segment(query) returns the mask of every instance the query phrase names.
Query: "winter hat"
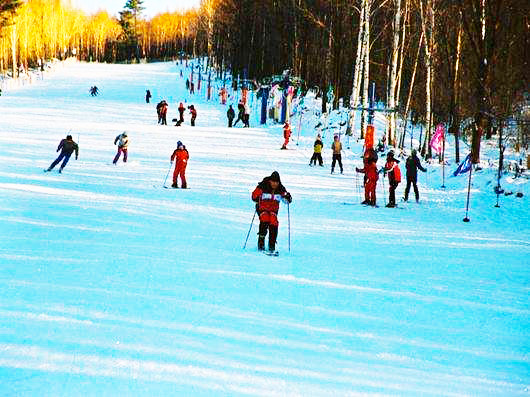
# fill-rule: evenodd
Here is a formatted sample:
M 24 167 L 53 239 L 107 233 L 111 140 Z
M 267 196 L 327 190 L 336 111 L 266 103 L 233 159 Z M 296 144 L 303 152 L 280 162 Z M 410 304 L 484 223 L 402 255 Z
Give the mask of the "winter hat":
M 417 150 L 416 149 L 412 149 L 411 155 L 414 156 L 417 154 Z
M 270 181 L 274 181 L 280 183 L 281 183 L 280 178 L 280 176 L 278 172 L 276 171 L 274 171 L 269 178 Z
M 389 151 L 387 155 L 388 158 L 394 158 L 394 153 L 393 151 Z
M 68 140 L 72 140 L 73 139 L 71 135 L 67 135 L 66 139 Z
M 125 130 L 122 134 L 122 136 L 127 137 L 128 135 L 126 131 Z
M 180 141 L 177 142 L 177 147 L 182 146 L 183 146 L 183 143 Z

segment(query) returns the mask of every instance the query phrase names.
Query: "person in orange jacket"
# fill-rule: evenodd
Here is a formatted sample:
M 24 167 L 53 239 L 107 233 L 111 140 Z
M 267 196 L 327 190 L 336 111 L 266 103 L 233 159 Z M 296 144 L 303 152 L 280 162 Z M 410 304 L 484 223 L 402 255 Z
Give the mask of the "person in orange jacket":
M 186 148 L 181 141 L 177 141 L 177 149 L 173 153 L 171 157 L 171 164 L 175 160 L 176 163 L 173 175 L 173 181 L 172 188 L 178 188 L 177 180 L 179 176 L 181 180 L 181 188 L 185 189 L 187 188 L 187 184 L 185 176 L 185 172 L 187 164 L 189 158 L 189 154 Z
M 284 143 L 281 149 L 287 149 L 287 146 L 289 142 L 291 134 L 291 128 L 289 124 L 289 122 L 285 122 L 283 129 L 284 137 Z
M 258 250 L 263 251 L 265 248 L 265 238 L 268 231 L 269 235 L 268 247 L 270 252 L 275 252 L 275 247 L 279 224 L 277 216 L 279 209 L 279 201 L 283 200 L 290 204 L 293 201 L 291 195 L 281 183 L 280 177 L 278 172 L 274 171 L 269 177 L 265 177 L 257 186 L 252 193 L 251 197 L 256 204 L 256 208 L 260 221 L 258 236 Z
M 389 202 L 386 207 L 392 208 L 397 206 L 395 196 L 395 191 L 397 187 L 401 180 L 401 172 L 398 164 L 399 160 L 395 159 L 393 151 L 389 151 L 387 155 L 387 160 L 385 165 L 380 172 L 388 173 L 389 185 Z
M 377 169 L 376 164 L 377 159 L 371 156 L 367 156 L 364 160 L 364 169 L 355 168 L 357 172 L 365 174 L 364 189 L 365 187 L 365 200 L 361 203 L 367 205 L 376 206 L 376 189 L 378 178 L 378 173 Z

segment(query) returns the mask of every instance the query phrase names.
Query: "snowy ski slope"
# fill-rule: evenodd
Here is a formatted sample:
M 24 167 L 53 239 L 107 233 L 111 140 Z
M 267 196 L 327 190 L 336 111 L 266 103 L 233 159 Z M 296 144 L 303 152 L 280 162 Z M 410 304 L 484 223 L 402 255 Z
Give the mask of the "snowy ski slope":
M 381 179 L 377 188 L 379 209 L 361 206 L 360 178 L 352 169 L 360 165 L 360 142 L 345 153 L 345 175 L 329 175 L 331 136 L 326 136 L 325 167 L 308 167 L 314 132 L 304 128 L 299 145 L 283 152 L 281 125 L 256 128 L 255 115 L 250 129 L 226 128 L 224 107 L 199 95 L 189 98 L 175 64 L 120 65 L 64 63 L 33 84 L 7 91 L 0 99 L 0 395 L 7 396 L 459 396 L 527 396 L 530 382 L 529 347 L 529 208 L 524 184 L 525 198 L 501 197 L 501 208 L 496 209 L 490 183 L 494 169 L 478 173 L 473 184 L 470 223 L 463 223 L 467 177 L 447 178 L 445 190 L 440 188 L 440 166 L 429 166 L 428 174 L 419 173 L 421 204 L 399 202 L 400 209 L 385 209 Z M 289 251 L 287 206 L 280 208 L 279 257 L 272 258 L 256 252 L 256 221 L 246 249 L 242 248 L 255 209 L 249 195 L 259 181 L 276 169 L 291 194 Z M 186 99 L 198 108 L 197 127 L 190 127 L 188 113 L 184 127 L 156 126 L 155 103 L 164 97 L 170 103 L 168 119 L 176 117 L 178 101 Z M 187 175 L 189 190 L 162 189 L 178 139 L 185 143 L 190 153 Z M 41 172 L 55 159 L 58 142 L 69 132 L 80 145 L 79 160 L 71 159 L 63 174 Z M 129 163 L 113 166 L 114 137 L 125 130 L 130 134 Z M 87 93 L 90 86 L 98 85 L 101 94 L 94 98 Z M 143 101 L 146 88 L 154 94 L 151 105 Z M 397 198 L 403 197 L 404 183 L 398 187 Z

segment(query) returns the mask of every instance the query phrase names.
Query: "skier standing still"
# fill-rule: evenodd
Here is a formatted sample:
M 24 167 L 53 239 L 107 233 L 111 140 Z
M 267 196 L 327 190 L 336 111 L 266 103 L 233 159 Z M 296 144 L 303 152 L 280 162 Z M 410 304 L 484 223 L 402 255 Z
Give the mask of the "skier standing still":
M 78 159 L 79 148 L 77 144 L 73 140 L 72 135 L 67 135 L 66 139 L 62 139 L 56 151 L 62 150 L 60 154 L 57 158 L 49 167 L 46 171 L 47 172 L 51 171 L 61 160 L 63 160 L 59 172 L 60 174 L 68 162 L 73 152 L 75 151 L 75 159 Z
M 406 163 L 406 178 L 407 182 L 404 195 L 404 202 L 408 201 L 408 197 L 411 185 L 413 185 L 416 201 L 419 202 L 419 191 L 417 185 L 417 169 L 419 169 L 423 172 L 426 172 L 426 170 L 421 164 L 418 158 L 416 149 L 413 149 L 411 155 L 407 158 Z
M 284 142 L 282 147 L 280 148 L 286 150 L 289 142 L 291 134 L 291 130 L 290 126 L 288 122 L 285 122 L 283 129 L 284 138 Z
M 398 167 L 399 160 L 395 159 L 393 151 L 390 151 L 387 155 L 387 161 L 385 165 L 381 171 L 388 174 L 389 184 L 389 202 L 385 207 L 391 208 L 396 207 L 395 191 L 397 187 L 401 180 L 401 172 L 399 166 Z
M 229 105 L 229 109 L 227 110 L 228 126 L 228 127 L 232 127 L 233 120 L 235 117 L 235 112 L 232 106 L 233 105 Z
M 177 143 L 177 149 L 173 153 L 171 157 L 171 164 L 175 159 L 175 167 L 173 175 L 173 181 L 172 188 L 178 188 L 177 180 L 179 176 L 181 180 L 181 188 L 186 189 L 187 187 L 187 182 L 185 176 L 185 171 L 187 166 L 187 162 L 189 158 L 189 154 L 187 150 L 180 140 Z
M 256 210 L 260 220 L 258 236 L 258 250 L 263 251 L 265 248 L 265 238 L 268 231 L 269 237 L 268 246 L 269 252 L 274 253 L 276 246 L 275 246 L 277 237 L 279 224 L 277 216 L 279 209 L 279 203 L 281 199 L 290 204 L 293 201 L 291 195 L 281 183 L 280 177 L 278 172 L 274 171 L 269 177 L 265 177 L 257 186 L 252 193 L 251 197 L 256 204 Z

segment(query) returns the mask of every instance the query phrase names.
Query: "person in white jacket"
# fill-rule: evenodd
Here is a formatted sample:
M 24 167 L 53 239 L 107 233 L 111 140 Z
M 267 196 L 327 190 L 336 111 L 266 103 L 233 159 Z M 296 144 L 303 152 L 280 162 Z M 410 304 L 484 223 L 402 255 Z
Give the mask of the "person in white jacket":
M 125 131 L 123 133 L 119 135 L 115 138 L 114 143 L 115 145 L 118 144 L 118 151 L 113 161 L 113 164 L 117 164 L 118 160 L 123 152 L 123 162 L 127 162 L 128 150 L 128 146 L 129 142 L 128 135 Z

